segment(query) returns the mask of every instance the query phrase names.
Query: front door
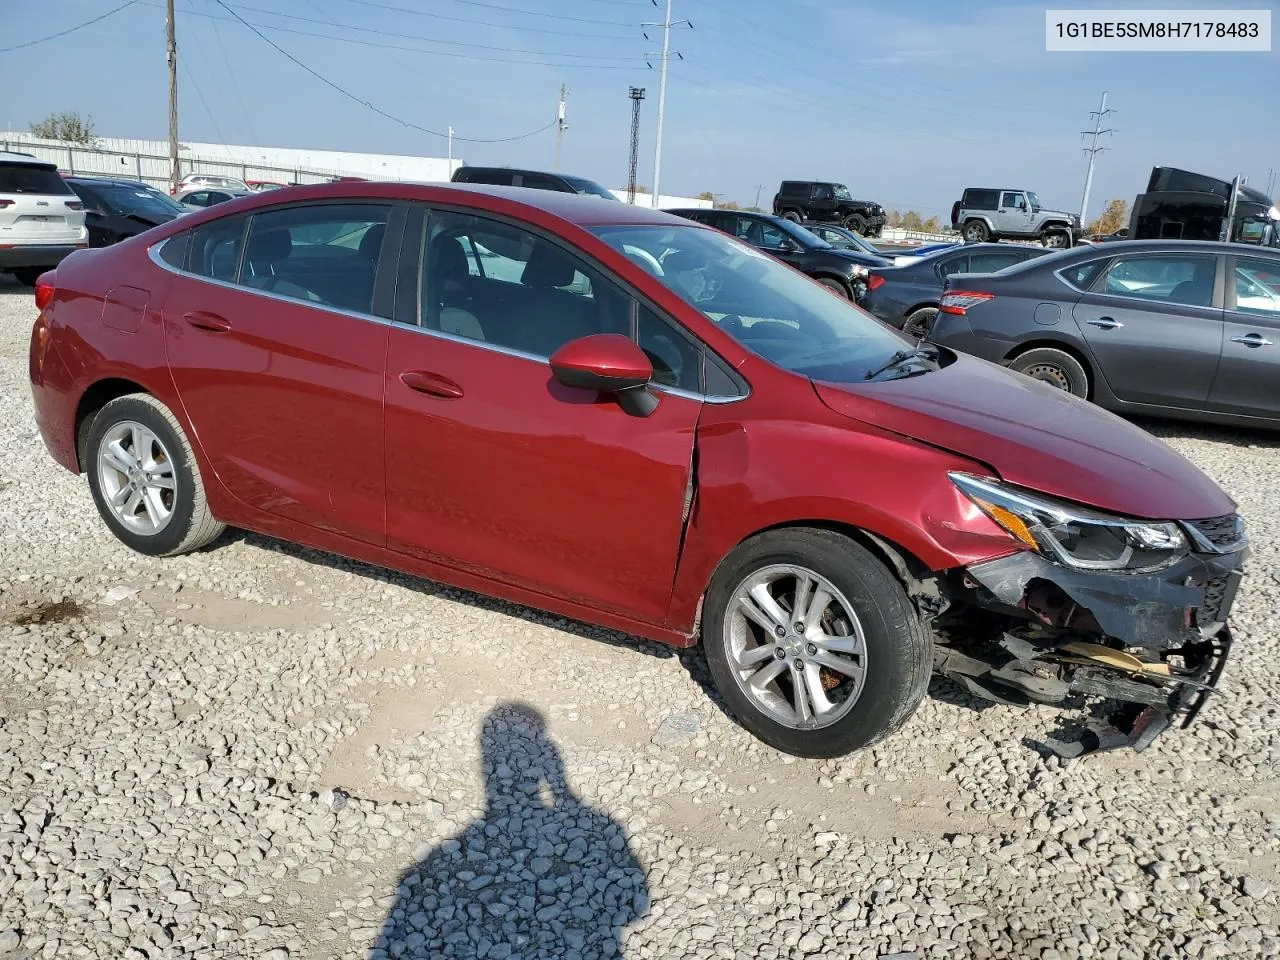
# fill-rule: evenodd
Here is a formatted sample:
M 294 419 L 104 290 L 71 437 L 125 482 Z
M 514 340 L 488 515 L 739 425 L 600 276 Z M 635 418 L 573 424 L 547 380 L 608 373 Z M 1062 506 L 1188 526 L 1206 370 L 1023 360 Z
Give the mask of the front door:
M 184 272 L 172 285 L 163 307 L 168 361 L 181 402 L 214 472 L 233 495 L 253 508 L 371 543 L 385 543 L 382 386 L 388 324 L 373 316 L 371 307 L 381 242 L 391 207 L 382 204 L 336 203 L 278 208 L 252 216 L 216 220 L 194 229 Z
M 1280 418 L 1280 260 L 1272 258 L 1254 258 L 1239 256 L 1229 261 L 1226 307 L 1221 361 L 1210 396 L 1211 409 L 1234 414 Z
M 1031 233 L 1031 213 L 1025 193 L 1018 191 L 1002 191 L 996 217 L 997 230 L 1002 234 L 1025 235 Z
M 1218 258 L 1211 254 L 1177 253 L 1152 255 L 1138 254 L 1118 257 L 1072 308 L 1074 317 L 1109 386 L 1120 400 L 1195 409 L 1205 405 L 1217 370 L 1222 344 L 1221 284 L 1217 277 Z
M 641 305 L 600 271 L 541 235 L 512 224 L 458 213 L 432 212 L 418 240 L 426 250 L 413 326 L 398 324 L 391 330 L 385 388 L 388 543 L 394 549 L 538 592 L 658 624 L 666 618 L 690 489 L 694 436 L 702 404 L 696 397 L 662 392 L 657 410 L 649 417 L 630 416 L 611 398 L 560 385 L 552 375 L 547 358 L 563 344 L 587 334 L 608 332 L 637 335 Z M 654 348 L 655 370 L 681 368 L 680 352 Z M 397 290 L 397 317 L 403 319 L 401 300 L 406 284 Z

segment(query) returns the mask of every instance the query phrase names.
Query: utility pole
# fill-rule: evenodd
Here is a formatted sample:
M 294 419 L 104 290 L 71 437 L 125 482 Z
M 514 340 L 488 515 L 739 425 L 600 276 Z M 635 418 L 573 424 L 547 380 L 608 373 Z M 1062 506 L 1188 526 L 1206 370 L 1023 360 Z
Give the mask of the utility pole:
M 452 177 L 453 171 L 453 143 L 454 131 L 451 125 L 447 128 L 448 150 L 448 166 L 449 176 Z
M 560 94 L 557 117 L 557 128 L 555 162 L 555 169 L 559 171 L 561 163 L 562 139 L 567 128 L 566 119 L 566 98 L 569 91 L 566 85 L 562 84 L 560 88 Z
M 632 111 L 629 162 L 628 184 L 627 188 L 628 198 L 628 203 L 634 205 L 636 196 L 636 185 L 638 161 L 639 139 L 639 127 L 641 103 L 645 96 L 645 88 L 630 87 L 629 94 L 632 104 Z
M 1243 174 L 1237 174 L 1232 183 L 1227 213 L 1221 230 L 1219 239 L 1223 242 L 1230 242 L 1234 237 L 1235 220 L 1239 191 L 1247 181 Z
M 1089 157 L 1085 184 L 1080 213 L 1080 223 L 1082 230 L 1086 222 L 1086 214 L 1092 183 L 1096 155 L 1106 149 L 1098 146 L 1098 139 L 1101 135 L 1115 133 L 1114 129 L 1103 129 L 1101 125 L 1105 117 L 1114 112 L 1106 107 L 1108 94 L 1105 90 L 1102 95 L 1099 111 L 1093 111 L 1090 115 L 1095 118 L 1095 125 L 1093 131 L 1082 131 L 1082 137 L 1092 137 L 1092 146 L 1084 148 Z
M 179 165 L 177 69 L 177 56 L 174 0 L 167 0 L 167 55 L 169 71 L 169 138 L 172 192 L 176 194 L 181 175 Z
M 763 185 L 758 185 L 754 205 L 757 208 L 759 208 L 760 194 L 763 188 Z
M 670 30 L 672 26 L 686 25 L 692 28 L 692 23 L 687 20 L 673 22 L 671 18 L 672 14 L 672 0 L 666 0 L 666 13 L 663 23 L 643 23 L 643 27 L 658 26 L 663 27 L 663 46 L 661 56 L 661 68 L 654 169 L 654 181 L 652 189 L 652 207 L 657 208 L 660 202 L 660 184 L 662 143 L 665 109 L 665 101 L 668 65 L 670 57 Z M 651 0 L 656 7 L 659 0 Z M 675 56 L 684 59 L 678 52 Z

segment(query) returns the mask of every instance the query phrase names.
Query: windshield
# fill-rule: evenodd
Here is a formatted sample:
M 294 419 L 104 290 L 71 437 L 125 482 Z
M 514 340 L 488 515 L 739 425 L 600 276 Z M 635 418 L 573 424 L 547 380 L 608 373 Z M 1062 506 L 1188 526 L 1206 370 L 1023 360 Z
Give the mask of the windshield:
M 824 233 L 830 236 L 839 238 L 838 242 L 832 239 L 831 245 L 846 249 L 856 249 L 877 256 L 884 257 L 883 253 L 855 232 L 846 228 L 830 226 L 824 228 Z
M 819 380 L 847 383 L 861 382 L 910 344 L 904 338 L 868 314 L 771 257 L 723 233 L 691 225 L 610 225 L 590 228 L 596 235 L 641 266 L 752 352 L 789 371 Z M 923 369 L 898 366 L 884 373 L 919 374 Z
M 618 200 L 615 196 L 605 188 L 597 183 L 583 178 L 571 177 L 562 178 L 579 194 L 598 196 L 610 200 Z
M 1028 191 L 1027 195 L 1031 208 L 1032 212 L 1039 212 L 1042 208 L 1037 195 L 1033 192 Z
M 114 209 L 126 215 L 133 214 L 145 215 L 150 214 L 176 216 L 186 212 L 186 207 L 164 194 L 151 188 L 142 186 L 130 187 L 114 184 L 107 185 L 95 184 L 94 189 Z
M 846 186 L 842 184 L 834 185 L 833 192 L 836 199 L 841 200 L 851 201 L 853 198 Z

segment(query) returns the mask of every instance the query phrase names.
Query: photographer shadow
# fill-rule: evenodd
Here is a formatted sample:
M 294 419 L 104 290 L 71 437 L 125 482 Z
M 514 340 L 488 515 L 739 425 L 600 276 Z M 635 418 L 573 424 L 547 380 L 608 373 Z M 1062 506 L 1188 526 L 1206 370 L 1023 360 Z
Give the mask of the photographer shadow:
M 484 719 L 480 742 L 487 797 L 485 814 L 454 838 L 446 840 L 400 877 L 394 903 L 369 954 L 369 960 L 415 960 L 439 957 L 496 960 L 550 960 L 554 958 L 611 958 L 619 956 L 621 930 L 646 914 L 649 900 L 645 873 L 629 846 L 623 827 L 609 816 L 580 801 L 569 789 L 560 752 L 547 735 L 542 715 L 524 704 L 499 704 Z

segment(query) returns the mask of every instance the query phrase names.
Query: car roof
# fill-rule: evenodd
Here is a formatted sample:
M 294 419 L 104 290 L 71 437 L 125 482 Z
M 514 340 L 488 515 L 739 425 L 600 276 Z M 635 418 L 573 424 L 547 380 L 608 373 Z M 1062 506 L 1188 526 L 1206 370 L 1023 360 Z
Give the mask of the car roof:
M 86 175 L 79 175 L 75 176 L 67 176 L 62 179 L 69 183 L 80 183 L 89 185 L 100 184 L 106 184 L 131 187 L 143 187 L 154 189 L 143 181 L 133 179 Z
M 1072 248 L 1072 252 L 1078 252 L 1083 255 L 1104 253 L 1107 257 L 1117 255 L 1121 252 L 1155 253 L 1164 252 L 1236 253 L 1251 251 L 1255 253 L 1268 253 L 1273 256 L 1280 256 L 1280 252 L 1272 248 L 1251 244 L 1229 242 L 1162 239 L 1130 240 L 1126 239 L 1112 242 L 1102 246 L 1084 246 Z
M 475 207 L 492 212 L 527 216 L 531 212 L 540 212 L 581 227 L 612 225 L 671 225 L 692 226 L 689 222 L 664 211 L 618 202 L 608 202 L 599 197 L 530 188 L 442 182 L 364 181 L 292 186 L 260 193 L 239 191 L 232 203 L 208 208 L 210 217 L 196 212 L 193 223 L 231 214 L 309 200 L 396 200 L 466 204 L 475 199 Z
M 29 166 L 34 165 L 56 170 L 57 166 L 55 163 L 37 158 L 31 155 L 14 152 L 0 152 L 0 163 L 5 163 L 20 164 Z

